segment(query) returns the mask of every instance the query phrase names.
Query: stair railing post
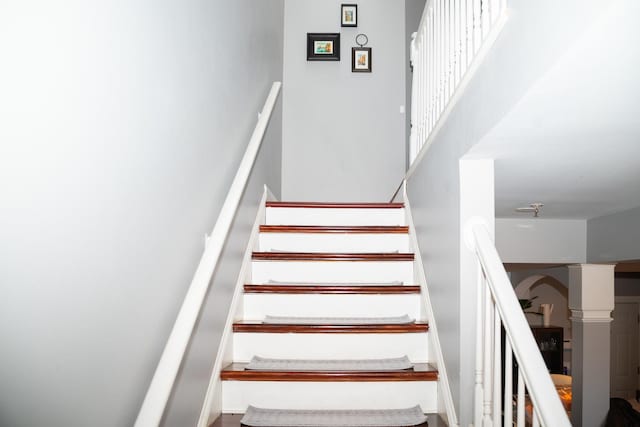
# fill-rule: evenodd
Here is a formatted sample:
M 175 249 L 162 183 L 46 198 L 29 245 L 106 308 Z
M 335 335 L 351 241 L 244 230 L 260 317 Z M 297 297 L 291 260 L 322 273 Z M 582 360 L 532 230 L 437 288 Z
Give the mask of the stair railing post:
M 492 332 L 493 320 L 493 305 L 491 293 L 487 290 L 484 294 L 484 303 L 483 312 L 484 316 L 483 325 L 484 353 L 484 375 L 484 398 L 483 427 L 492 427 L 492 390 L 493 386 L 492 382 L 493 378 L 493 359 L 492 355 L 493 343 L 493 336 Z
M 474 426 L 482 426 L 483 404 L 484 399 L 483 392 L 484 388 L 483 379 L 483 361 L 484 353 L 482 336 L 483 326 L 483 304 L 484 298 L 483 296 L 485 291 L 484 286 L 484 279 L 480 262 L 477 262 L 478 278 L 478 290 L 476 316 L 476 338 L 475 342 L 476 352 L 475 375 L 475 390 L 474 413 Z

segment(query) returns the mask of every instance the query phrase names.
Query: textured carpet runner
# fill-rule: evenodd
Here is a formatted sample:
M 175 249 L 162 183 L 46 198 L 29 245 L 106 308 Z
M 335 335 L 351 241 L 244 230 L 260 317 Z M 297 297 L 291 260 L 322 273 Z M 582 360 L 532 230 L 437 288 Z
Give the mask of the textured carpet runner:
M 372 324 L 376 325 L 385 324 L 411 324 L 415 321 L 407 315 L 388 317 L 301 317 L 295 317 L 273 316 L 267 315 L 263 321 L 266 324 L 281 324 L 304 325 L 365 325 Z
M 399 286 L 403 285 L 403 281 L 370 282 L 372 281 L 362 282 L 351 281 L 349 282 L 326 282 L 304 281 L 286 281 L 268 280 L 267 283 L 274 285 L 301 285 L 324 286 L 360 286 L 364 285 L 373 286 Z
M 414 365 L 410 361 L 407 356 L 396 358 L 374 359 L 350 360 L 311 360 L 289 359 L 273 359 L 254 356 L 245 369 L 249 370 L 268 371 L 288 371 L 292 372 L 309 371 L 363 371 L 367 372 L 382 371 L 394 371 L 412 369 Z
M 404 409 L 382 410 L 297 410 L 263 409 L 249 406 L 241 421 L 242 425 L 254 427 L 404 427 L 415 426 L 425 423 L 427 419 L 420 406 Z

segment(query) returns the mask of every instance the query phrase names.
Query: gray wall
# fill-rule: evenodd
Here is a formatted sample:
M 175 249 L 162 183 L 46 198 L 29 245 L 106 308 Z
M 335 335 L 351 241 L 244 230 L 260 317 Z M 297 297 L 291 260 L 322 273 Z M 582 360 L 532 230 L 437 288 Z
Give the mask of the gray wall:
M 340 0 L 285 0 L 284 94 L 283 119 L 283 198 L 291 200 L 379 201 L 388 199 L 401 179 L 405 164 L 405 116 L 399 112 L 400 106 L 405 104 L 405 22 L 404 3 L 385 0 L 358 0 L 358 28 L 340 28 Z M 337 62 L 310 62 L 306 60 L 306 32 L 341 32 L 341 60 Z M 356 46 L 355 37 L 359 33 L 365 33 L 372 48 L 372 73 L 351 73 L 351 48 Z
M 164 419 L 164 426 L 186 426 L 195 425 L 207 390 L 214 360 L 220 344 L 242 260 L 256 216 L 265 183 L 278 194 L 280 179 L 279 175 L 281 156 L 281 102 L 279 102 L 273 115 L 256 163 L 253 170 L 220 260 L 198 323 Z
M 633 209 L 597 218 L 591 219 L 587 222 L 587 254 L 589 262 L 598 262 L 632 260 L 636 260 L 640 259 L 640 207 Z
M 496 246 L 503 262 L 508 263 L 586 263 L 587 242 L 587 220 L 552 219 L 527 217 L 519 219 L 513 218 L 496 218 Z
M 405 75 L 406 83 L 406 118 L 405 122 L 406 130 L 405 129 L 406 137 L 406 161 L 408 168 L 409 156 L 409 141 L 411 125 L 411 101 L 412 79 L 412 74 L 410 60 L 411 33 L 417 31 L 425 5 L 426 0 L 405 0 L 405 39 L 406 43 L 405 54 L 405 61 L 406 71 Z
M 203 249 L 203 234 L 210 233 L 272 81 L 282 79 L 283 1 L 237 0 L 226 2 L 171 1 L 51 2 L 0 2 L 0 162 L 0 342 L 0 426 L 121 426 L 132 425 L 170 330 Z M 214 286 L 234 277 L 260 192 L 259 183 L 267 181 L 278 193 L 281 128 L 277 111 L 258 167 L 244 200 Z M 191 425 L 204 395 L 182 407 L 193 391 L 206 388 L 207 372 L 216 350 L 219 325 L 200 322 L 199 335 L 205 330 L 214 341 L 204 348 L 196 336 L 174 398 L 167 425 Z M 224 288 L 219 299 L 211 293 L 203 318 L 220 321 L 230 290 Z M 196 382 L 185 387 L 184 377 Z
M 433 306 L 456 406 L 460 414 L 459 424 L 466 426 L 471 422 L 472 396 L 468 391 L 473 389 L 474 352 L 469 350 L 469 342 L 473 342 L 475 311 L 475 281 L 460 283 L 460 223 L 460 199 L 459 160 L 477 142 L 510 110 L 526 91 L 566 50 L 568 46 L 598 13 L 598 5 L 594 0 L 584 1 L 573 0 L 565 2 L 513 0 L 509 2 L 509 18 L 504 29 L 414 174 L 408 179 L 408 189 L 421 251 L 425 266 Z

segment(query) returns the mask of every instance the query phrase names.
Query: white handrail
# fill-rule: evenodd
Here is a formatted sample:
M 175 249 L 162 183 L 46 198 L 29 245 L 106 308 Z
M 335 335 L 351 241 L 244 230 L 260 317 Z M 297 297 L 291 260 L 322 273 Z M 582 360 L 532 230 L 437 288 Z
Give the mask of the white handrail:
M 416 161 L 422 148 L 429 145 L 430 137 L 438 131 L 442 123 L 441 119 L 449 113 L 482 58 L 495 40 L 505 21 L 508 0 L 427 0 L 417 32 L 412 35 L 410 54 L 413 71 L 411 101 L 411 128 L 409 149 L 411 165 Z
M 470 242 L 477 257 L 479 266 L 479 278 L 476 351 L 475 417 L 475 426 L 480 427 L 499 426 L 504 418 L 504 425 L 513 426 L 512 407 L 514 397 L 512 387 L 512 352 L 518 365 L 517 386 L 517 427 L 524 426 L 526 422 L 524 414 L 525 388 L 530 398 L 533 409 L 529 420 L 534 426 L 539 425 L 551 427 L 571 427 L 570 422 L 550 377 L 546 366 L 491 237 L 483 224 L 470 225 L 471 236 Z M 501 346 L 502 326 L 505 331 L 505 349 L 503 362 Z M 505 380 L 503 390 L 502 374 Z
M 184 300 L 159 362 L 135 423 L 135 427 L 154 427 L 159 425 L 189 342 L 211 280 L 252 169 L 281 87 L 281 82 L 274 82 L 270 91 L 239 167 L 230 188 Z

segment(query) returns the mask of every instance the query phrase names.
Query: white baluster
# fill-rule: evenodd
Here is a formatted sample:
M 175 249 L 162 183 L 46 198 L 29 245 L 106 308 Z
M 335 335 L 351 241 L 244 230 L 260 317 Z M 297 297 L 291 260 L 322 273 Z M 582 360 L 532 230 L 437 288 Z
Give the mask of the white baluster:
M 421 121 L 422 137 L 419 142 L 421 147 L 423 146 L 429 133 L 427 122 L 428 99 L 427 90 L 427 72 L 428 74 L 427 52 L 428 46 L 426 38 L 426 32 L 423 30 L 420 37 L 421 45 L 420 54 L 420 58 L 422 73 L 421 109 L 422 113 Z
M 482 17 L 481 10 L 482 0 L 476 0 L 472 3 L 474 4 L 473 19 L 474 24 L 473 25 L 473 53 L 475 57 L 475 55 L 479 49 L 481 44 L 482 38 L 482 34 L 481 23 Z
M 436 69 L 435 73 L 437 77 L 437 91 L 435 109 L 436 107 L 436 122 L 440 112 L 441 89 L 442 73 L 442 47 L 443 43 L 442 20 L 442 10 L 441 1 L 436 0 L 435 4 L 436 12 L 436 59 L 435 61 Z
M 430 17 L 429 40 L 429 57 L 430 71 L 429 75 L 430 85 L 429 114 L 430 125 L 429 126 L 429 132 L 435 125 L 435 113 L 436 91 L 436 75 L 435 60 L 436 56 L 435 41 L 435 14 L 432 8 Z
M 505 362 L 504 379 L 505 383 L 504 394 L 504 426 L 507 427 L 512 425 L 513 409 L 513 359 L 513 355 L 511 345 L 509 338 L 505 334 Z
M 461 42 L 462 38 L 461 19 L 462 14 L 461 11 L 461 4 L 462 0 L 455 0 L 454 5 L 454 11 L 455 9 L 454 18 L 454 41 L 455 50 L 454 57 L 454 90 L 458 85 L 461 78 L 461 66 L 460 62 L 461 56 Z
M 483 411 L 483 359 L 484 353 L 482 333 L 483 331 L 484 309 L 484 294 L 487 292 L 480 262 L 477 266 L 478 274 L 478 281 L 476 312 L 476 340 L 475 345 L 476 349 L 475 376 L 475 396 L 474 419 L 474 425 L 481 427 Z
M 492 400 L 492 386 L 493 374 L 492 370 L 493 364 L 493 356 L 492 352 L 493 348 L 492 341 L 493 336 L 492 332 L 493 322 L 493 306 L 491 293 L 487 291 L 485 292 L 484 321 L 484 361 L 484 372 L 483 376 L 484 382 L 484 404 L 483 427 L 490 427 L 492 424 L 491 420 Z
M 501 321 L 498 307 L 494 304 L 494 329 L 493 334 L 494 338 L 493 361 L 493 371 L 494 375 L 493 380 L 493 408 L 492 412 L 493 418 L 493 423 L 494 427 L 500 427 L 501 415 L 500 407 L 501 405 L 501 372 L 502 368 L 501 363 Z
M 475 5 L 474 7 L 475 0 L 466 0 L 466 40 L 467 44 L 466 55 L 466 69 L 470 64 L 473 56 L 474 48 L 473 44 L 474 28 L 474 15 Z
M 453 43 L 452 34 L 452 24 L 451 26 L 452 18 L 452 1 L 450 0 L 445 2 L 446 7 L 445 10 L 445 27 L 446 31 L 445 34 L 446 42 L 445 59 L 446 63 L 445 80 L 445 107 L 447 102 L 451 95 L 451 85 L 452 57 L 452 47 Z
M 410 51 L 410 58 L 413 68 L 411 98 L 411 112 L 410 121 L 411 125 L 410 132 L 410 142 L 409 146 L 410 150 L 410 165 L 415 160 L 417 153 L 416 149 L 417 143 L 417 132 L 419 113 L 418 115 L 417 87 L 421 79 L 417 67 L 416 37 L 418 33 L 414 32 L 411 36 Z
M 518 380 L 517 403 L 517 427 L 525 427 L 525 389 L 524 380 L 520 366 L 518 369 Z
M 481 21 L 482 35 L 481 39 L 484 40 L 490 28 L 490 24 L 489 7 L 490 0 L 481 0 Z

